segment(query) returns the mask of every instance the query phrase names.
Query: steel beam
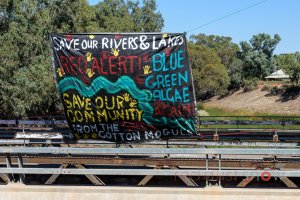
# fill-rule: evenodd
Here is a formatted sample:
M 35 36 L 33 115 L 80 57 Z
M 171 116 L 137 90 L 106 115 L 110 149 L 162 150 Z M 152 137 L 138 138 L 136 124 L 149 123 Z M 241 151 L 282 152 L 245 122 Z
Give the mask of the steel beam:
M 237 186 L 238 187 L 245 187 L 256 177 L 252 176 L 251 177 L 247 177 L 242 180 Z
M 165 154 L 211 154 L 234 155 L 294 155 L 292 156 L 300 155 L 300 149 L 283 149 L 263 148 L 259 149 L 247 148 L 217 148 L 219 149 L 211 148 L 75 148 L 67 147 L 69 148 L 61 147 L 2 147 L 0 149 L 0 153 L 13 154 L 49 154 L 92 154 L 96 155 L 105 154 L 133 155 L 142 155 Z
M 85 176 L 95 185 L 105 185 L 105 183 L 98 177 L 96 175 L 86 174 Z M 86 169 L 83 165 L 79 164 L 75 164 L 75 166 L 79 169 Z
M 56 181 L 56 180 L 60 174 L 52 174 L 45 183 L 47 185 L 49 185 Z M 64 164 L 60 165 L 59 169 L 63 169 L 67 168 L 69 164 Z
M 195 167 L 199 167 L 204 168 L 206 163 L 205 164 L 205 160 L 197 159 L 163 159 L 155 158 L 151 159 L 143 158 L 110 158 L 77 158 L 69 157 L 71 158 L 61 157 L 42 157 L 38 158 L 25 158 L 23 159 L 26 164 L 62 164 L 66 163 L 73 164 L 89 164 L 112 165 L 140 166 L 149 165 L 153 166 L 160 165 L 165 165 Z M 227 160 L 223 159 L 222 162 L 223 168 L 238 168 L 255 169 L 259 166 L 262 166 L 270 168 L 276 168 L 284 166 L 285 168 L 294 169 L 300 169 L 300 162 L 278 162 L 258 160 Z M 210 160 L 209 165 L 210 168 L 218 168 L 218 161 L 214 160 Z
M 178 175 L 179 178 L 188 186 L 192 186 L 193 187 L 198 186 L 196 182 L 191 178 L 186 177 L 188 176 L 182 175 Z M 171 167 L 171 169 L 178 169 L 178 167 Z
M 88 156 L 83 156 L 79 157 L 75 156 L 38 156 L 23 156 L 23 160 L 24 164 L 28 165 L 33 164 L 76 164 L 97 165 L 138 166 L 156 166 L 160 165 L 171 166 L 180 166 L 202 168 L 206 168 L 206 164 L 211 169 L 217 169 L 219 166 L 219 161 L 216 159 L 210 159 L 209 162 L 202 158 L 157 158 L 153 157 L 149 158 L 137 157 L 133 158 L 123 157 L 117 157 L 119 158 L 112 157 L 94 156 L 96 157 Z M 300 169 L 300 159 L 294 158 L 282 158 L 278 160 L 263 158 L 257 159 L 253 158 L 235 159 L 230 159 L 222 158 L 222 168 L 229 169 L 247 169 L 268 168 L 277 169 L 281 168 L 288 169 Z M 11 158 L 11 163 L 17 164 L 17 157 L 13 156 Z M 0 156 L 0 164 L 5 164 L 6 158 Z
M 12 163 L 11 158 L 9 154 L 6 154 L 5 159 L 6 167 L 8 168 L 12 168 Z M 11 182 L 14 178 L 14 175 L 12 174 L 8 174 L 8 177 Z
M 10 182 L 10 179 L 8 175 L 6 174 L 0 174 L 0 178 L 7 184 Z
M 155 169 L 121 169 L 68 169 L 46 168 L 0 168 L 0 173 L 26 174 L 66 174 L 64 175 L 72 174 L 83 175 L 87 174 L 100 175 L 131 175 L 135 176 L 142 175 L 172 176 L 177 176 L 181 175 L 190 176 L 221 176 L 219 177 L 227 176 L 236 177 L 251 176 L 260 177 L 266 173 L 267 173 L 272 177 L 300 177 L 300 170 L 286 171 L 282 171 L 272 170 L 268 171 L 260 170 L 204 170 L 182 169 L 178 170 L 166 169 L 161 170 Z
M 195 187 L 199 185 L 191 178 L 186 177 L 188 176 L 182 175 L 177 176 L 188 186 L 190 186 Z
M 289 188 L 298 188 L 298 186 L 292 181 L 287 177 L 280 177 L 280 180 Z
M 210 141 L 188 140 L 169 140 L 168 145 L 177 145 L 186 146 L 190 145 L 192 146 L 196 145 L 203 146 L 218 146 L 247 147 L 268 147 L 285 148 L 289 147 L 290 148 L 295 148 L 300 147 L 299 143 L 290 143 L 280 142 L 276 143 L 272 142 L 248 142 L 244 141 L 244 142 L 223 141 L 215 142 Z M 7 144 L 16 145 L 39 144 L 66 144 L 64 143 L 71 144 L 97 144 L 108 145 L 115 144 L 112 142 L 103 141 L 95 140 L 85 140 L 67 141 L 60 139 L 53 139 L 55 140 L 49 139 L 0 139 L 0 145 L 9 145 Z M 146 145 L 150 146 L 159 145 L 167 145 L 167 142 L 162 140 L 163 141 L 155 141 L 147 142 L 140 144 L 134 144 L 135 146 Z
M 144 186 L 155 176 L 153 175 L 148 175 L 144 177 L 138 184 L 138 186 Z
M 138 186 L 144 186 L 155 176 L 153 175 L 148 175 L 144 177 L 138 184 Z M 164 166 L 157 166 L 153 169 L 160 169 Z
M 18 166 L 19 168 L 23 168 L 23 164 L 22 155 L 19 154 L 18 157 Z M 25 174 L 20 174 L 20 181 L 21 183 L 25 183 Z

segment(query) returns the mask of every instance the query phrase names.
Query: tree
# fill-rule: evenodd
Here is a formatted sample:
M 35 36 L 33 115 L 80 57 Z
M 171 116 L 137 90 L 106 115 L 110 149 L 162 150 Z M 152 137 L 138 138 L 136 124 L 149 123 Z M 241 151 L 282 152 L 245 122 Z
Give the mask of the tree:
M 237 53 L 240 50 L 238 44 L 232 42 L 232 38 L 223 36 L 213 35 L 197 34 L 199 35 L 192 35 L 190 40 L 194 42 L 193 43 L 198 45 L 207 47 L 214 50 L 217 54 L 220 59 L 221 59 L 221 63 L 227 68 L 228 74 L 230 78 L 230 88 L 237 88 L 241 86 L 242 80 L 238 80 L 238 78 L 242 78 L 241 74 L 237 74 L 235 73 L 239 73 L 240 69 L 236 68 L 238 67 L 236 61 Z
M 31 65 L 30 67 L 24 67 L 20 69 L 16 72 L 12 78 L 13 83 L 9 88 L 11 92 L 10 97 L 10 108 L 13 115 L 18 116 L 28 116 L 47 115 L 57 111 L 59 105 L 60 99 L 56 89 L 54 77 L 52 74 L 52 69 L 44 67 L 49 65 L 49 59 L 42 57 L 36 57 L 35 61 Z
M 9 25 L 9 21 L 10 21 L 12 17 L 13 1 L 14 0 L 7 0 L 5 1 L 1 1 L 0 4 L 0 33 L 7 31 Z
M 66 33 L 73 32 L 95 32 L 99 31 L 99 25 L 96 18 L 96 8 L 93 6 L 89 6 L 87 0 L 65 0 L 59 1 L 49 1 L 49 7 L 48 5 L 50 19 L 49 20 L 51 25 L 50 30 L 53 32 L 61 32 Z
M 108 32 L 129 32 L 133 31 L 138 32 L 160 32 L 164 24 L 164 21 L 159 11 L 157 11 L 156 0 L 144 0 L 141 7 L 139 1 L 135 1 L 127 0 L 129 1 L 119 0 L 105 0 L 96 5 L 97 10 L 96 14 L 96 18 L 99 24 L 100 30 Z
M 228 69 L 228 74 L 230 78 L 230 84 L 229 88 L 240 88 L 243 84 L 243 61 L 237 58 L 236 59 L 232 61 Z
M 290 73 L 289 73 L 292 84 L 297 85 L 299 85 L 300 83 L 300 63 L 298 63 L 291 69 Z
M 10 117 L 37 115 L 48 115 L 59 110 L 61 105 L 54 81 L 51 63 L 50 52 L 49 34 L 52 32 L 106 32 L 110 31 L 114 32 L 125 31 L 160 31 L 163 26 L 163 19 L 157 9 L 155 0 L 144 0 L 141 5 L 139 1 L 111 0 L 105 0 L 95 6 L 90 6 L 86 0 L 28 0 L 24 1 L 16 0 L 6 0 L 0 2 L 0 92 L 0 114 Z
M 235 60 L 236 56 L 236 53 L 240 50 L 238 44 L 233 43 L 231 37 L 220 36 L 216 35 L 211 35 L 200 34 L 196 35 L 191 35 L 191 40 L 196 44 L 210 48 L 214 49 L 217 53 L 220 58 L 223 65 L 228 69 L 231 63 Z
M 193 71 L 194 83 L 196 94 L 196 99 L 204 99 L 209 98 L 215 95 L 221 95 L 226 94 L 229 83 L 229 79 L 227 71 L 224 65 L 222 64 L 220 59 L 217 54 L 214 50 L 207 47 L 198 45 L 191 42 L 188 46 L 189 50 L 189 56 L 191 63 Z
M 164 25 L 164 21 L 160 12 L 156 11 L 157 7 L 156 2 L 155 0 L 143 0 L 143 7 L 141 8 L 142 12 L 141 18 L 140 20 L 142 23 L 142 29 L 140 29 L 136 28 L 135 31 L 152 32 L 160 32 L 162 29 Z
M 273 38 L 268 34 L 262 33 L 253 36 L 250 40 L 250 42 L 243 41 L 240 43 L 241 51 L 239 55 L 240 59 L 244 61 L 244 78 L 249 79 L 256 77 L 262 79 L 271 73 L 275 70 L 273 59 L 273 53 L 277 45 L 281 39 L 279 35 L 275 34 Z
M 298 52 L 294 53 L 288 54 L 283 54 L 275 56 L 275 58 L 277 65 L 278 66 L 284 70 L 290 77 L 291 82 L 295 85 L 299 85 L 300 83 L 300 53 Z
M 100 28 L 100 31 L 107 32 L 128 32 L 133 29 L 134 25 L 128 9 L 129 9 L 128 4 L 123 0 L 104 0 L 104 1 L 97 4 L 96 7 L 96 18 Z
M 16 83 L 16 80 L 20 77 L 15 74 L 27 68 L 33 68 L 32 63 L 36 61 L 37 57 L 41 55 L 47 55 L 48 65 L 44 66 L 45 68 L 51 66 L 51 61 L 49 57 L 49 48 L 47 32 L 46 30 L 49 28 L 48 17 L 48 11 L 45 7 L 45 2 L 41 0 L 35 0 L 33 1 L 11 1 L 8 3 L 9 7 L 1 7 L 2 10 L 6 10 L 8 21 L 6 25 L 6 30 L 4 30 L 0 37 L 1 42 L 0 47 L 0 69 L 1 73 L 0 88 L 0 99 L 1 105 L 0 112 L 1 112 L 8 116 L 15 116 L 13 107 L 23 107 L 27 105 L 21 104 L 14 104 L 13 101 L 14 95 L 19 87 Z M 29 96 L 32 94 L 23 92 L 22 97 Z M 51 77 L 51 74 L 47 75 Z

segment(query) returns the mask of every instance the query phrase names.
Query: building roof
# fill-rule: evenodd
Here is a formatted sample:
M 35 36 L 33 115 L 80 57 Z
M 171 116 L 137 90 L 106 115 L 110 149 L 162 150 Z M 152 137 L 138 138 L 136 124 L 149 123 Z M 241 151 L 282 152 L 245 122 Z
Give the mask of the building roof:
M 266 77 L 264 78 L 269 79 L 288 79 L 289 77 L 289 75 L 285 74 L 283 70 L 281 69 L 273 73 Z

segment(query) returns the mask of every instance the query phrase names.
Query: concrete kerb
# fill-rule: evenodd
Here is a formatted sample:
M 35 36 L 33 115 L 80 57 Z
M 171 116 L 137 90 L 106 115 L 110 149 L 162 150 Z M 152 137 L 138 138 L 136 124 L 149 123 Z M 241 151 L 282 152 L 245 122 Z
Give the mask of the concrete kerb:
M 0 186 L 0 200 L 4 199 L 7 200 L 26 200 L 43 199 L 47 200 L 50 199 L 73 200 L 90 199 L 122 199 L 129 199 L 133 200 L 138 199 L 170 199 L 175 200 L 180 199 L 199 200 L 197 199 L 212 200 L 241 200 L 239 199 L 248 200 L 258 198 L 261 200 L 280 199 L 288 200 L 290 199 L 294 200 L 300 198 L 300 190 L 294 189 L 249 189 L 227 188 L 217 187 L 195 188 L 146 187 L 124 187 L 92 186 L 28 186 L 20 184 L 10 184 L 6 186 Z

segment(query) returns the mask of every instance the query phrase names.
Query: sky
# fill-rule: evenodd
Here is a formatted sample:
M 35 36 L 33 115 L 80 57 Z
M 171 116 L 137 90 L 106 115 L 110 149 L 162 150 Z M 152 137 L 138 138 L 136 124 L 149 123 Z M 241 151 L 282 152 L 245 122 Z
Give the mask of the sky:
M 300 52 L 300 0 L 156 0 L 158 8 L 164 19 L 164 25 L 163 32 L 187 32 L 188 36 L 195 34 L 203 33 L 209 35 L 217 35 L 228 36 L 232 38 L 233 42 L 238 43 L 241 41 L 249 41 L 253 35 L 260 33 L 267 33 L 273 35 L 278 33 L 282 39 L 275 50 L 275 54 Z M 91 6 L 101 1 L 99 0 L 88 0 Z M 199 27 L 199 28 L 190 32 L 187 31 Z

